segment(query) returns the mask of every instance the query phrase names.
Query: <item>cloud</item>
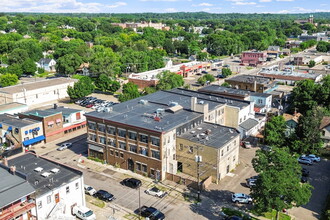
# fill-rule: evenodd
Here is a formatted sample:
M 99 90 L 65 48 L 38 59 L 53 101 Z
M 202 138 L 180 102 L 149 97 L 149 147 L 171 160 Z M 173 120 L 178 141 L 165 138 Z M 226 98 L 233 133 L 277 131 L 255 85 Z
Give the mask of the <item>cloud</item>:
M 246 5 L 256 5 L 256 3 L 254 2 L 244 2 L 241 1 L 233 3 L 233 5 L 243 5 L 241 6 Z
M 141 0 L 139 1 L 146 2 L 175 2 L 179 0 Z
M 272 0 L 259 0 L 259 2 L 272 2 Z
M 167 8 L 166 7 L 165 12 L 177 12 L 177 9 L 173 8 Z
M 201 3 L 199 4 L 194 4 L 191 6 L 195 7 L 204 6 L 209 7 L 214 5 L 210 3 Z
M 125 2 L 115 2 L 112 4 L 103 4 L 95 2 L 84 3 L 78 0 L 40 0 L 36 1 L 32 0 L 13 0 L 9 1 L 0 1 L 0 7 L 3 12 L 29 12 L 62 13 L 95 13 L 104 12 L 104 8 L 111 9 L 118 7 L 125 6 L 128 4 Z
M 320 4 L 320 6 L 327 6 L 329 4 Z
M 292 2 L 296 0 L 277 0 L 275 1 L 282 2 Z

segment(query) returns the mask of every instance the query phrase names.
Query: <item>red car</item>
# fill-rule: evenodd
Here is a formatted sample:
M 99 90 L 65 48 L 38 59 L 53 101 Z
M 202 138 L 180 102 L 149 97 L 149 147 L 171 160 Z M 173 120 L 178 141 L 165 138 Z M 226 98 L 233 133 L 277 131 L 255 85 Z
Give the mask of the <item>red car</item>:
M 94 106 L 93 104 L 90 104 L 86 105 L 86 108 L 90 108 Z

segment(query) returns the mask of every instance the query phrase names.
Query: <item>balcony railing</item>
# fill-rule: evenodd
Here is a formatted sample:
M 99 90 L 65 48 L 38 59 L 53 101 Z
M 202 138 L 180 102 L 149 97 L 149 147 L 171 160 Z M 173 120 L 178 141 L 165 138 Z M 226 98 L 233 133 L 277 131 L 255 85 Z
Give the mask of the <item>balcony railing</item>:
M 13 219 L 21 215 L 26 213 L 35 207 L 35 205 L 34 200 L 29 201 L 31 202 L 27 201 L 23 202 L 18 204 L 16 204 L 5 209 L 3 211 L 0 215 L 0 220 L 6 220 Z

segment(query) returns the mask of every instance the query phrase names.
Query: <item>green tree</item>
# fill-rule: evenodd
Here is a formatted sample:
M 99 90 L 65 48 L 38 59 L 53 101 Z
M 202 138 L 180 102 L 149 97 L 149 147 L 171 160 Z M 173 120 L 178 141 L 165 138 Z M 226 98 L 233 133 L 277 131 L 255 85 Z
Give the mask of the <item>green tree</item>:
M 28 59 L 29 57 L 29 56 L 26 50 L 17 48 L 13 50 L 8 56 L 8 60 L 9 64 L 20 64 L 22 65 L 24 61 Z
M 100 89 L 100 90 L 104 92 L 108 91 L 113 92 L 117 91 L 120 87 L 120 83 L 116 81 L 111 80 L 106 74 L 101 74 L 97 80 L 95 82 L 95 86 Z
M 232 71 L 228 68 L 223 68 L 222 70 L 222 74 L 224 77 L 228 77 L 228 76 L 232 75 Z
M 283 148 L 275 148 L 271 151 L 266 151 L 258 150 L 256 153 L 256 157 L 251 161 L 256 172 L 259 173 L 259 177 L 256 182 L 256 185 L 251 188 L 251 195 L 254 200 L 254 208 L 260 213 L 270 211 L 274 209 L 278 212 L 284 209 L 288 209 L 294 206 L 298 207 L 307 203 L 310 199 L 312 186 L 307 183 L 303 184 L 300 183 L 301 171 L 301 166 L 299 165 L 295 156 L 290 155 L 287 149 Z
M 165 71 L 163 72 L 157 76 L 159 79 L 159 81 L 156 87 L 158 91 L 159 90 L 169 90 L 171 89 L 180 87 L 184 85 L 184 81 L 182 76 L 168 71 Z
M 321 137 L 321 132 L 319 128 L 323 117 L 323 112 L 319 109 L 321 108 L 313 108 L 313 109 L 306 112 L 306 114 L 299 117 L 298 124 L 296 128 L 296 140 L 299 140 L 301 145 L 300 146 L 297 150 L 296 152 L 299 153 L 306 153 L 304 154 L 311 153 L 317 153 L 318 151 L 323 145 Z
M 221 84 L 221 86 L 230 88 L 232 86 L 227 82 L 223 82 L 225 83 Z
M 128 83 L 123 85 L 122 94 L 119 95 L 119 101 L 122 102 L 137 98 L 141 95 L 138 90 L 138 86 L 131 82 Z
M 143 91 L 143 95 L 146 95 L 151 94 L 157 91 L 156 87 L 152 86 L 148 87 L 145 87 Z
M 73 100 L 81 98 L 86 96 L 90 94 L 94 91 L 94 86 L 92 81 L 90 77 L 84 76 L 86 77 L 82 77 L 78 82 L 74 83 L 74 87 L 68 86 L 67 92 L 71 100 Z
M 76 70 L 83 62 L 82 58 L 77 54 L 66 54 L 58 59 L 56 65 L 56 71 L 61 74 L 67 75 L 71 75 L 75 73 Z
M 283 146 L 285 143 L 285 138 L 286 124 L 285 120 L 283 116 L 273 116 L 270 121 L 268 121 L 265 125 L 264 134 L 265 138 L 264 140 L 267 145 L 279 147 Z
M 27 61 L 26 59 L 22 65 L 23 71 L 26 74 L 34 75 L 37 70 L 36 63 L 31 59 L 27 59 Z
M 120 74 L 120 69 L 119 56 L 115 53 L 113 52 L 111 48 L 103 48 L 102 50 L 97 52 L 92 56 L 91 60 L 91 64 L 90 68 L 91 72 L 98 74 L 107 74 L 105 75 L 110 76 L 114 77 Z
M 309 67 L 311 68 L 315 66 L 316 62 L 314 60 L 310 60 L 308 66 Z
M 23 73 L 22 65 L 20 64 L 13 64 L 7 67 L 7 73 L 11 73 L 17 75 L 18 77 L 22 77 L 21 76 Z
M 0 77 L 0 83 L 2 87 L 10 86 L 12 85 L 16 85 L 18 81 L 18 78 L 16 74 L 12 74 L 9 73 L 2 75 Z
M 207 82 L 210 83 L 215 81 L 215 79 L 213 75 L 209 74 L 205 74 L 205 75 L 201 77 L 196 81 L 200 84 L 203 85 Z

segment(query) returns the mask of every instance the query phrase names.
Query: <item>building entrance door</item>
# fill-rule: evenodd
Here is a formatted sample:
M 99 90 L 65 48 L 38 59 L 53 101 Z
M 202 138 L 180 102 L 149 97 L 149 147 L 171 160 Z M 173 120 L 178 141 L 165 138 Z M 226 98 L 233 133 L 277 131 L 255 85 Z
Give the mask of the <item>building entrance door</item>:
M 134 172 L 134 163 L 132 159 L 128 159 L 127 161 L 128 165 L 128 170 L 130 170 Z

